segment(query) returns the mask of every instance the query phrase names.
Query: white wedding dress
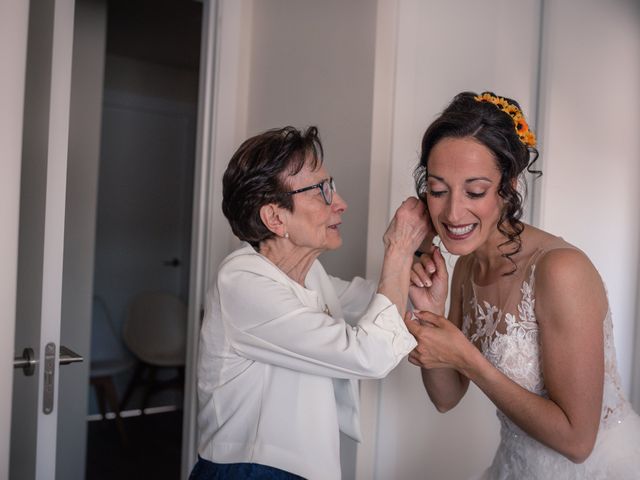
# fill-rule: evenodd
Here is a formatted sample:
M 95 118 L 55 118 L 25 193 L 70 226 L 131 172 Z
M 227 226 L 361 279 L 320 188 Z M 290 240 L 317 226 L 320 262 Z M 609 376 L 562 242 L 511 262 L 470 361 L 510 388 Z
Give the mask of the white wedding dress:
M 573 480 L 621 480 L 640 479 L 640 419 L 622 393 L 616 364 L 611 315 L 608 311 L 603 321 L 605 365 L 603 404 L 598 437 L 593 451 L 584 463 L 576 464 L 531 437 L 517 426 L 498 409 L 497 414 L 501 424 L 500 444 L 490 467 L 478 478 L 490 480 Z M 523 387 L 539 396 L 547 396 L 541 365 L 540 344 L 538 338 L 539 327 L 535 315 L 535 269 L 537 260 L 547 251 L 554 248 L 574 248 L 559 238 L 532 255 L 525 267 L 489 286 L 481 287 L 472 281 L 473 261 L 466 262 L 467 274 L 463 276 L 468 279 L 463 285 L 463 333 L 480 348 L 486 358 L 503 373 Z

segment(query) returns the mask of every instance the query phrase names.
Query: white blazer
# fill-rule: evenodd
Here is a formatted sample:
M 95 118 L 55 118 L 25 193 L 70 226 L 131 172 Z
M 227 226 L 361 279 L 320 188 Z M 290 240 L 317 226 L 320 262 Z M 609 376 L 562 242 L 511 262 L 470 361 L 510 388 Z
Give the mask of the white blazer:
M 314 262 L 305 280 L 306 288 L 295 282 L 266 258 L 247 245 L 229 255 L 221 264 L 215 286 L 208 295 L 200 342 L 198 369 L 199 429 L 199 453 L 202 458 L 218 463 L 248 462 L 272 466 L 312 480 L 340 479 L 339 430 L 360 441 L 358 378 L 383 378 L 416 346 L 415 340 L 406 328 L 397 308 L 385 296 L 375 293 L 376 285 L 358 277 L 349 283 L 328 275 L 318 261 Z

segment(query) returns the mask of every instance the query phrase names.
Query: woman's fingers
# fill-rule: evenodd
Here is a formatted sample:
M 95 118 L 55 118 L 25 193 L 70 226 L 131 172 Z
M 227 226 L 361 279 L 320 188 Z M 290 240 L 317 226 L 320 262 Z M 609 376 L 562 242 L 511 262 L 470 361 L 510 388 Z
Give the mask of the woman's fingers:
M 410 281 L 412 285 L 420 288 L 424 288 L 425 285 L 423 280 L 422 277 L 412 270 L 410 276 Z
M 404 321 L 407 328 L 411 334 L 415 337 L 419 334 L 421 326 L 416 320 L 414 320 L 412 312 L 407 311 L 404 316 Z
M 427 253 L 423 253 L 417 262 L 413 264 L 411 279 L 415 285 L 422 287 L 426 286 L 429 287 L 432 285 L 432 275 L 437 271 L 438 267 L 431 254 Z
M 422 365 L 418 360 L 413 357 L 412 358 L 412 354 L 409 354 L 408 359 L 408 361 L 414 365 L 419 366 L 417 367 L 422 367 Z
M 434 247 L 432 256 L 432 260 L 434 264 L 434 272 L 439 276 L 443 276 L 447 279 L 448 273 L 445 260 L 441 252 L 439 247 Z
M 431 332 L 433 332 L 434 324 L 426 320 L 438 318 L 437 316 L 428 312 L 417 312 L 407 312 L 404 317 L 405 323 L 409 331 L 418 341 L 418 345 L 408 354 L 408 361 L 413 364 L 422 368 L 433 368 L 439 366 L 434 357 L 432 350 L 437 344 L 433 344 Z
M 425 271 L 429 273 L 429 275 L 433 274 L 436 270 L 437 266 L 434 260 L 431 255 L 426 254 L 422 254 L 420 258 L 420 262 L 422 265 Z
M 412 209 L 416 209 L 419 214 L 422 215 L 426 213 L 426 205 L 416 197 L 412 196 L 410 196 L 403 201 L 402 204 L 407 206 L 407 207 Z
M 442 326 L 442 321 L 449 321 L 438 315 L 428 311 L 414 311 L 412 315 L 419 320 L 421 325 L 429 325 L 437 327 Z
M 396 211 L 394 216 L 384 236 L 385 245 L 393 244 L 398 245 L 405 249 L 410 250 L 412 254 L 419 247 L 427 233 L 426 210 L 424 205 L 416 197 L 408 197 L 400 206 Z
M 432 283 L 430 275 L 426 272 L 424 267 L 422 263 L 418 262 L 413 265 L 410 276 L 410 279 L 413 284 L 422 288 L 426 287 L 430 287 Z

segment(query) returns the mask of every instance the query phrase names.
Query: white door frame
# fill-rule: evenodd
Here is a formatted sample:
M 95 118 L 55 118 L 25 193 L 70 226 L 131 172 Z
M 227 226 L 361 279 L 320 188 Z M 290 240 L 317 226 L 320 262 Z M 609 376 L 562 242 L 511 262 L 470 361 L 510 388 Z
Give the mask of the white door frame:
M 208 271 L 206 260 L 207 229 L 210 214 L 209 181 L 211 166 L 211 130 L 213 87 L 213 76 L 215 57 L 215 29 L 217 10 L 217 0 L 203 0 L 201 51 L 199 72 L 199 95 L 193 194 L 194 200 L 192 230 L 186 356 L 183 415 L 181 468 L 181 479 L 187 479 L 190 469 L 197 455 L 197 357 L 201 318 Z
M 203 0 L 203 11 L 200 70 L 200 83 L 194 181 L 194 203 L 187 343 L 187 358 L 185 376 L 181 478 L 186 479 L 197 457 L 197 359 L 201 320 L 207 290 L 215 276 L 218 265 L 237 243 L 221 210 L 222 192 L 222 176 L 227 164 L 238 144 L 246 135 L 246 104 L 248 77 L 245 66 L 248 60 L 245 50 L 247 37 L 246 23 L 251 17 L 251 0 Z

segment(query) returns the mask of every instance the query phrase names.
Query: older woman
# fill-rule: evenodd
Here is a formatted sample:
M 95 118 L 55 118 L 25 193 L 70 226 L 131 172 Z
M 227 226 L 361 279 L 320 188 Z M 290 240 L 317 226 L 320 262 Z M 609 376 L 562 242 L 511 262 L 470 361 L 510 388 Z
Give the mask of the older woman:
M 227 257 L 220 266 L 216 282 L 207 303 L 201 338 L 199 365 L 199 459 L 192 473 L 192 479 L 279 478 L 340 479 L 339 430 L 359 441 L 360 436 L 357 379 L 383 377 L 417 345 L 403 323 L 413 253 L 422 242 L 427 226 L 424 205 L 414 197 L 403 202 L 384 236 L 385 256 L 379 285 L 357 278 L 349 282 L 327 275 L 317 257 L 323 252 L 339 248 L 342 242 L 339 229 L 346 206 L 323 163 L 323 151 L 315 126 L 303 132 L 290 127 L 265 132 L 244 142 L 232 158 L 223 178 L 223 210 L 236 236 L 247 243 Z

